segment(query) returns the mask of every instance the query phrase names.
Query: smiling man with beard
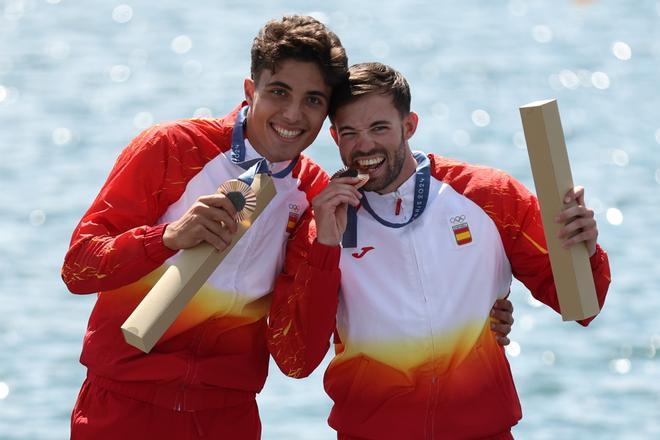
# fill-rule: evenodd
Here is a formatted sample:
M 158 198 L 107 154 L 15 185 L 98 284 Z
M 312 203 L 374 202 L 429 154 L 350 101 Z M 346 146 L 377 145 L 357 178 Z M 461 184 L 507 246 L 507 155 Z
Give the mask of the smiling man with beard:
M 559 311 L 559 307 L 537 200 L 522 184 L 504 172 L 411 150 L 409 144 L 420 119 L 410 108 L 410 89 L 402 74 L 383 64 L 370 63 L 351 66 L 347 85 L 337 90 L 335 105 L 331 110 L 332 132 L 345 165 L 370 175 L 367 184 L 357 190 L 358 177 L 337 177 L 312 201 L 318 242 L 341 249 L 341 259 L 334 269 L 341 277 L 320 273 L 294 273 L 295 283 L 276 292 L 273 308 L 307 294 L 311 285 L 319 297 L 330 292 L 340 296 L 337 310 L 327 310 L 328 315 L 336 313 L 335 356 L 324 375 L 325 390 L 335 403 L 328 421 L 342 439 L 414 440 L 423 439 L 511 439 L 511 429 L 523 415 L 504 350 L 498 345 L 490 329 L 490 310 L 495 301 L 508 296 L 513 275 L 540 301 Z M 576 187 L 566 195 L 567 202 L 578 202 L 559 215 L 564 246 L 587 245 L 599 302 L 602 307 L 610 281 L 608 255 L 596 244 L 598 233 L 592 210 L 584 206 L 584 189 Z M 278 362 L 291 376 L 305 376 L 317 366 L 301 361 Z M 283 335 L 299 338 L 307 331 L 292 320 Z M 304 242 L 288 248 L 290 259 L 306 254 Z M 586 326 L 593 318 L 579 322 Z

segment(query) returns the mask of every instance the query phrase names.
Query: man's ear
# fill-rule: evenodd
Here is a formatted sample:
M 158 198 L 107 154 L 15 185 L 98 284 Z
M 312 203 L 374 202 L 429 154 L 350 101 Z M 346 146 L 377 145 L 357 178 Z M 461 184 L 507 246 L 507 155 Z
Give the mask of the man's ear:
M 245 98 L 249 105 L 252 106 L 253 104 L 254 97 L 255 85 L 254 81 L 250 78 L 246 78 L 244 81 L 244 88 Z
M 411 111 L 408 115 L 404 117 L 403 122 L 403 132 L 405 140 L 409 140 L 414 134 L 416 130 L 418 124 L 419 118 L 416 113 Z
M 338 147 L 339 145 L 338 138 L 338 134 L 335 126 L 331 124 L 330 128 L 330 132 L 331 136 L 337 145 Z

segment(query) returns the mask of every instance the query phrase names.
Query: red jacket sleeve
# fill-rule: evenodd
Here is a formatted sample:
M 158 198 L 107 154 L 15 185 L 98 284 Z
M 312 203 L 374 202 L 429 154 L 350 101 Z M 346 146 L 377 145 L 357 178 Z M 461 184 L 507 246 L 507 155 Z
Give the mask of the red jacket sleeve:
M 510 200 L 515 200 L 516 206 L 510 211 L 517 214 L 515 220 L 505 228 L 504 221 L 502 229 L 509 229 L 503 238 L 514 276 L 522 282 L 530 291 L 535 298 L 551 307 L 559 313 L 560 309 L 554 279 L 551 268 L 538 200 L 520 183 L 513 178 L 508 177 L 506 186 L 514 196 Z M 596 251 L 590 260 L 599 306 L 603 307 L 611 279 L 608 257 L 605 251 L 598 244 Z M 589 324 L 595 317 L 577 322 L 585 326 Z M 519 225 L 518 231 L 514 225 Z
M 166 224 L 154 225 L 165 209 L 160 202 L 169 155 L 167 134 L 157 128 L 151 128 L 134 139 L 118 158 L 107 180 L 89 209 L 73 232 L 70 247 L 65 257 L 61 273 L 63 280 L 72 293 L 90 293 L 117 288 L 137 280 L 155 269 L 176 252 L 164 247 L 162 236 Z
M 267 333 L 267 341 L 270 352 L 281 371 L 290 377 L 299 378 L 308 376 L 322 361 L 330 345 L 330 340 L 335 328 L 340 278 L 339 262 L 340 248 L 325 246 L 315 241 L 316 231 L 310 208 L 306 212 L 287 244 L 285 264 L 283 272 L 277 278 L 274 290 Z

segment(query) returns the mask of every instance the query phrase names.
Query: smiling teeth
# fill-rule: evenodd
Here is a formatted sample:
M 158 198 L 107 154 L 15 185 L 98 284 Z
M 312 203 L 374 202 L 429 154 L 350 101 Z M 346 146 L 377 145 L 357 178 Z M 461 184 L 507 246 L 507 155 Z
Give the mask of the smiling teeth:
M 299 135 L 302 131 L 303 130 L 289 130 L 277 127 L 273 127 L 277 133 L 281 136 L 285 138 L 293 138 Z
M 365 168 L 373 166 L 379 164 L 385 160 L 382 158 L 371 158 L 369 159 L 357 160 L 357 164 L 358 163 L 360 167 Z

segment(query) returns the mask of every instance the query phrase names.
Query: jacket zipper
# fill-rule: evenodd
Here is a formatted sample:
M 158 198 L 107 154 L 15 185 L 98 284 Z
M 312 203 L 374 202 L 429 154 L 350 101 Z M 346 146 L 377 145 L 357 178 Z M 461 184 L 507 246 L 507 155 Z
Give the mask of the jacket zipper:
M 431 314 L 429 308 L 429 301 L 421 274 L 425 273 L 420 268 L 417 252 L 412 235 L 409 235 L 409 242 L 417 274 L 421 275 L 417 279 L 424 303 L 426 314 L 426 319 L 429 329 L 429 333 L 431 340 L 431 386 L 429 402 L 426 409 L 429 416 L 428 426 L 425 427 L 425 431 L 429 434 L 427 438 L 431 440 L 435 439 L 434 428 L 434 410 L 437 404 L 438 386 L 438 382 L 435 363 L 437 353 L 434 334 L 432 326 Z

